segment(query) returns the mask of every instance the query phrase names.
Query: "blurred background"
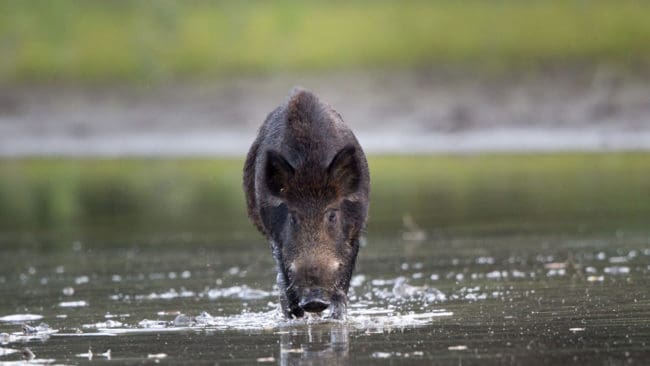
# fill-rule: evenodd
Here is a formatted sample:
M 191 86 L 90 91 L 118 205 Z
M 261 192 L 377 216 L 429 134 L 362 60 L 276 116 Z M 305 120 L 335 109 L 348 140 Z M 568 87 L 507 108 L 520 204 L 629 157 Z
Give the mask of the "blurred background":
M 211 246 L 216 240 L 227 246 L 230 239 L 262 240 L 245 218 L 241 181 L 243 157 L 267 113 L 282 102 L 293 85 L 311 89 L 340 112 L 370 156 L 374 197 L 369 235 L 396 235 L 479 228 L 484 231 L 561 229 L 575 232 L 608 228 L 645 227 L 649 216 L 650 156 L 650 3 L 639 1 L 353 1 L 56 1 L 4 0 L 0 2 L 0 244 L 4 246 L 66 247 L 78 241 L 102 245 L 195 242 Z
M 381 358 L 391 363 L 476 364 L 645 364 L 650 355 L 650 1 L 630 0 L 251 1 L 163 0 L 0 0 L 0 363 L 36 354 L 34 362 L 76 364 L 92 357 L 126 363 L 159 361 L 221 363 L 341 364 L 374 365 Z M 370 216 L 350 291 L 349 321 L 340 333 L 311 323 L 286 327 L 277 317 L 276 269 L 266 241 L 247 220 L 241 179 L 244 157 L 266 115 L 282 102 L 294 85 L 310 89 L 335 108 L 353 130 L 368 155 L 372 182 Z M 200 322 L 192 332 L 184 326 L 212 318 L 211 328 Z

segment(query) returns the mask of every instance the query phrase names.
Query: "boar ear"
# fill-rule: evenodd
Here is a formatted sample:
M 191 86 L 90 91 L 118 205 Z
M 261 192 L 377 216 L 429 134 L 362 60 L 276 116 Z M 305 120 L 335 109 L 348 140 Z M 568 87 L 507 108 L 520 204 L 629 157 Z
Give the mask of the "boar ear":
M 343 194 L 346 195 L 352 194 L 358 190 L 360 183 L 361 175 L 359 163 L 356 154 L 356 148 L 351 145 L 340 150 L 333 159 L 328 168 L 328 175 L 331 182 L 336 185 L 342 187 Z
M 279 197 L 284 195 L 284 193 L 288 186 L 288 182 L 294 173 L 294 169 L 282 155 L 275 151 L 269 150 L 267 153 L 265 172 L 266 183 L 269 190 L 273 195 Z

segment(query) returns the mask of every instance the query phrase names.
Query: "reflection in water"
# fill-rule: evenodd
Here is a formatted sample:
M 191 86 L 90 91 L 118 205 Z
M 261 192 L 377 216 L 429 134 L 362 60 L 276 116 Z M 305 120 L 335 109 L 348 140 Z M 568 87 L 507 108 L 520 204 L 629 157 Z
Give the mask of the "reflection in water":
M 289 330 L 280 334 L 280 364 L 284 366 L 287 365 L 326 365 L 339 364 L 348 359 L 349 353 L 349 339 L 348 328 L 343 324 L 323 324 L 319 325 L 307 325 L 307 329 L 295 330 Z

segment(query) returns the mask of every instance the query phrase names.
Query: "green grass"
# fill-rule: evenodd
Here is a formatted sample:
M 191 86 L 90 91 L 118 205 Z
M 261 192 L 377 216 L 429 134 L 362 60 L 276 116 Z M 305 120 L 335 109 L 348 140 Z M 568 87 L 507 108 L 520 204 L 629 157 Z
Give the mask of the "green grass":
M 642 1 L 497 0 L 493 1 L 334 1 L 330 2 L 302 1 L 194 1 L 1 0 L 0 7 L 0 81 L 13 82 L 46 80 L 81 81 L 160 80 L 189 77 L 195 78 L 239 73 L 360 68 L 454 66 L 506 69 L 513 67 L 559 63 L 610 63 L 624 65 L 648 65 L 650 61 L 650 3 Z

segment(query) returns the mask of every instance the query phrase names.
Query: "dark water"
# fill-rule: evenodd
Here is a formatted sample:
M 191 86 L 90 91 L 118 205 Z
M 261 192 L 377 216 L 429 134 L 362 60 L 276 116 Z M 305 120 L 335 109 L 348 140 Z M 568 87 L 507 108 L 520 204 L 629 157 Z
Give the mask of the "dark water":
M 312 319 L 288 322 L 279 317 L 273 263 L 267 244 L 246 222 L 238 184 L 240 161 L 6 161 L 0 164 L 0 334 L 0 363 L 22 363 L 25 346 L 36 356 L 31 363 L 72 364 L 94 363 L 329 364 L 648 364 L 650 353 L 650 156 L 642 154 L 586 155 L 387 158 L 371 158 L 374 185 L 370 224 L 353 282 L 347 321 Z

